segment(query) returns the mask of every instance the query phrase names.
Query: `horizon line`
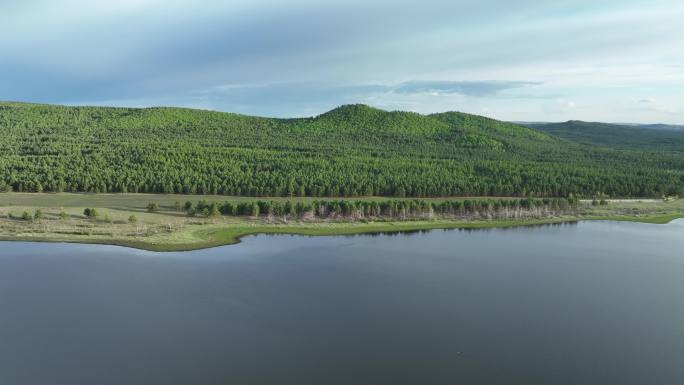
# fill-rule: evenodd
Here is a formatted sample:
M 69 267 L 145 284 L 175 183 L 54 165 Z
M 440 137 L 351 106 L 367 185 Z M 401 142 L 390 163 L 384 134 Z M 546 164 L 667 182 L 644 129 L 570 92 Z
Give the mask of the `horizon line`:
M 574 122 L 593 123 L 598 123 L 623 126 L 641 126 L 658 125 L 684 128 L 684 123 L 673 123 L 651 122 L 647 123 L 627 122 L 614 122 L 578 119 L 571 119 L 563 121 L 531 120 L 504 120 L 483 115 L 453 110 L 449 110 L 425 114 L 415 111 L 398 109 L 392 110 L 383 109 L 366 103 L 351 103 L 341 104 L 328 110 L 315 115 L 285 118 L 281 117 L 254 115 L 208 108 L 165 105 L 133 106 L 118 106 L 101 104 L 55 103 L 33 102 L 10 100 L 0 100 L 0 105 L 5 104 L 20 104 L 40 106 L 62 107 L 85 108 L 131 109 L 135 110 L 158 109 L 180 109 L 230 114 L 267 119 L 275 119 L 284 120 L 316 118 L 333 111 L 341 108 L 355 106 L 363 106 L 388 113 L 401 112 L 412 113 L 427 117 L 438 114 L 445 113 L 460 113 L 470 115 L 483 117 L 489 119 L 520 125 L 529 124 L 554 124 Z

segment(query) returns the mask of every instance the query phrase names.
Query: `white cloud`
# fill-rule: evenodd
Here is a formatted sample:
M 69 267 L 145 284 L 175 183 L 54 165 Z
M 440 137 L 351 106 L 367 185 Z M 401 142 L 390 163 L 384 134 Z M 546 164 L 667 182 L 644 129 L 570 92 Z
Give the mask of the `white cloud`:
M 346 102 L 368 102 L 375 105 L 426 112 L 449 109 L 492 114 L 504 119 L 539 120 L 562 117 L 598 120 L 670 119 L 681 124 L 684 93 L 684 3 L 673 0 L 632 0 L 599 3 L 587 0 L 552 2 L 537 0 L 504 1 L 427 0 L 331 1 L 297 0 L 286 2 L 274 0 L 123 0 L 89 1 L 7 0 L 0 2 L 0 50 L 0 98 L 48 102 L 107 101 L 145 101 L 138 104 L 177 104 L 195 107 L 201 99 L 204 106 L 270 115 L 294 115 L 302 111 L 315 111 Z M 504 79 L 498 85 L 481 79 Z M 651 103 L 635 103 L 648 95 Z M 211 90 L 205 96 L 195 90 Z

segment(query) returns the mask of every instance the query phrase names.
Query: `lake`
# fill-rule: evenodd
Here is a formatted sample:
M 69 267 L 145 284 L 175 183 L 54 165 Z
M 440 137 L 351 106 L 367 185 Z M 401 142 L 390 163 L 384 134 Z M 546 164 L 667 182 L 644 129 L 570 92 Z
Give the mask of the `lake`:
M 607 222 L 594 222 L 492 230 L 440 230 L 408 234 L 319 237 L 257 235 L 244 238 L 242 244 L 184 253 L 156 253 L 112 246 L 14 242 L 0 242 L 0 384 L 27 385 L 323 384 L 684 384 L 684 220 L 665 225 Z

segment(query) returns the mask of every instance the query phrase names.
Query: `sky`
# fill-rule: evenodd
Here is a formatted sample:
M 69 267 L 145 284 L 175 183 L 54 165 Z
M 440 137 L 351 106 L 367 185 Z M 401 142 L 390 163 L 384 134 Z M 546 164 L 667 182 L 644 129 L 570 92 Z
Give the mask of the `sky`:
M 684 124 L 684 3 L 680 0 L 621 1 L 453 0 L 287 0 L 0 0 L 0 100 L 78 105 L 147 106 L 180 106 L 279 117 L 313 116 L 343 104 L 362 103 L 384 109 L 429 113 L 456 110 L 512 121 L 563 121 L 573 119 L 611 122 Z

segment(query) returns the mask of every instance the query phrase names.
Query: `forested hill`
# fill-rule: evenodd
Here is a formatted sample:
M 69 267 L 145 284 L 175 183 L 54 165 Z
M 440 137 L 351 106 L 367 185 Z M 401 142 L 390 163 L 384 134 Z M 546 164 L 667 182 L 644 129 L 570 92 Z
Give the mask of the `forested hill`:
M 533 128 L 564 138 L 584 144 L 599 146 L 664 151 L 684 151 L 684 130 L 677 130 L 677 126 L 659 125 L 625 125 L 577 121 L 570 121 L 561 123 L 542 123 L 538 124 L 530 123 L 525 126 Z
M 62 191 L 184 193 L 266 196 L 292 195 L 297 196 L 554 196 L 607 194 L 615 197 L 681 194 L 684 188 L 684 158 L 679 153 L 620 150 L 583 145 L 533 129 L 472 115 L 455 112 L 427 115 L 405 112 L 388 112 L 361 105 L 344 106 L 313 118 L 291 119 L 260 118 L 228 113 L 175 108 L 130 109 L 126 108 L 72 107 L 0 102 L 0 189 L 19 191 Z

